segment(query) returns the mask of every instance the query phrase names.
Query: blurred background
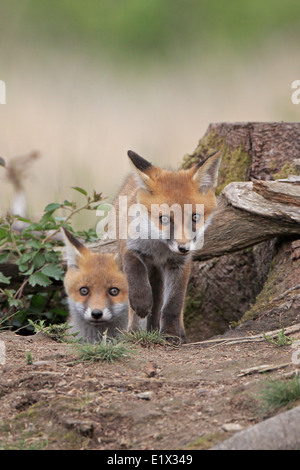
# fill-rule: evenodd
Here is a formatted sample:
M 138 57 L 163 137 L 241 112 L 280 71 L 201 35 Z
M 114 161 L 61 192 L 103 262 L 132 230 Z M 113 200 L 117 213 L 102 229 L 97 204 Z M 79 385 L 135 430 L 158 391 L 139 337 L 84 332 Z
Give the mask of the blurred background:
M 186 153 L 192 153 L 210 122 L 231 121 L 299 121 L 300 107 L 291 102 L 291 83 L 299 78 L 300 0 L 231 1 L 203 0 L 0 0 L 0 79 L 6 82 L 6 105 L 0 105 L 0 154 L 8 163 L 12 157 L 36 150 L 41 153 L 24 182 L 30 217 L 40 217 L 45 204 L 75 197 L 70 186 L 80 186 L 90 191 L 95 189 L 112 199 L 128 172 L 127 150 L 132 149 L 157 165 L 178 167 Z M 12 188 L 5 175 L 5 170 L 0 167 L 0 215 L 11 205 Z M 95 215 L 90 213 L 89 218 L 78 219 L 77 224 L 96 225 Z

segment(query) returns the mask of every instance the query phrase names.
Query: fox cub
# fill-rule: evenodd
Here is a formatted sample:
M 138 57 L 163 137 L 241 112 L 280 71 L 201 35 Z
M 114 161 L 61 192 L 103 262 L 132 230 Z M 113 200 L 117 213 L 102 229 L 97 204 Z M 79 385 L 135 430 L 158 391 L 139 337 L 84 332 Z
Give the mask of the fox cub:
M 117 257 L 110 253 L 104 254 L 94 253 L 79 241 L 68 231 L 64 229 L 64 237 L 66 246 L 67 266 L 64 282 L 65 289 L 68 296 L 68 300 L 70 316 L 69 321 L 72 333 L 78 332 L 83 342 L 100 342 L 103 334 L 107 329 L 107 335 L 110 339 L 119 335 L 119 330 L 126 330 L 128 323 L 128 289 L 126 279 L 121 271 Z
M 197 249 L 205 229 L 209 223 L 216 205 L 215 188 L 217 184 L 218 171 L 221 158 L 219 151 L 187 170 L 170 171 L 158 168 L 131 150 L 128 154 L 134 175 L 129 177 L 115 201 L 115 209 L 120 230 L 125 227 L 139 226 L 139 234 L 119 235 L 119 250 L 122 262 L 122 267 L 127 277 L 129 292 L 129 329 L 137 329 L 138 317 L 147 318 L 147 330 L 160 329 L 161 333 L 178 338 L 182 341 L 186 341 L 183 319 L 183 308 L 187 285 L 189 279 L 193 249 Z M 121 210 L 122 197 L 127 197 L 128 208 L 125 212 Z M 179 207 L 184 216 L 174 217 L 174 207 Z M 137 206 L 141 208 L 137 216 L 133 214 L 132 208 Z

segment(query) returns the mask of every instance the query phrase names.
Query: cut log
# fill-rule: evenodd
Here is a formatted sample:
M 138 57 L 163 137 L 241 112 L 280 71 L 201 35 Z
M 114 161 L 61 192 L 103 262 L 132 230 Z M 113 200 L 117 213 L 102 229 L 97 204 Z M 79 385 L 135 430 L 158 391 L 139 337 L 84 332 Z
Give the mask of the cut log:
M 212 223 L 205 232 L 203 248 L 194 254 L 194 260 L 203 260 L 237 251 L 278 236 L 300 235 L 300 177 L 296 180 L 284 180 L 284 182 L 273 181 L 265 182 L 261 181 L 251 182 L 233 182 L 226 186 L 218 199 L 218 203 Z M 94 250 L 98 250 L 102 252 L 114 251 L 118 248 L 115 241 L 100 242 L 88 245 Z
M 279 236 L 300 235 L 300 211 L 297 198 L 300 198 L 300 179 L 297 185 L 287 181 L 283 184 L 276 182 L 259 182 L 231 183 L 225 187 L 218 200 L 218 205 L 212 223 L 205 232 L 203 248 L 195 253 L 194 260 L 205 260 L 215 256 L 219 256 L 237 251 L 259 243 Z M 262 187 L 267 197 L 263 196 Z M 282 184 L 282 192 L 278 187 Z M 257 188 L 261 191 L 259 195 Z
M 242 334 L 249 331 L 253 333 L 285 327 L 299 322 L 300 302 L 290 293 L 282 302 L 273 300 L 299 283 L 300 273 L 300 238 L 298 234 L 285 234 L 292 224 L 282 220 L 278 235 L 273 238 L 235 252 L 234 250 L 246 245 L 250 235 L 244 231 L 244 238 L 223 256 L 219 256 L 230 244 L 231 237 L 235 237 L 237 223 L 244 224 L 249 223 L 249 213 L 241 209 L 231 207 L 223 200 L 226 210 L 230 209 L 236 223 L 227 226 L 231 233 L 226 233 L 226 239 L 220 247 L 224 231 L 220 235 L 221 241 L 217 239 L 217 212 L 214 219 L 214 230 L 210 226 L 205 235 L 205 244 L 200 253 L 196 253 L 196 258 L 204 261 L 194 261 L 187 296 L 185 315 L 185 325 L 189 339 L 195 341 L 203 340 L 227 331 L 229 325 L 237 325 L 236 334 Z M 300 123 L 272 122 L 250 122 L 246 123 L 214 123 L 210 125 L 193 153 L 184 158 L 183 167 L 188 168 L 194 163 L 199 162 L 215 149 L 221 149 L 222 159 L 219 174 L 217 194 L 221 195 L 223 189 L 233 182 L 253 182 L 253 189 L 256 184 L 278 181 L 300 174 Z M 257 218 L 248 226 L 253 241 L 263 238 L 257 223 L 261 222 L 267 232 L 263 236 L 273 237 L 278 229 L 279 225 L 267 217 Z M 213 252 L 218 256 L 208 259 Z M 221 203 L 218 211 L 224 208 Z M 243 231 L 241 226 L 238 231 Z

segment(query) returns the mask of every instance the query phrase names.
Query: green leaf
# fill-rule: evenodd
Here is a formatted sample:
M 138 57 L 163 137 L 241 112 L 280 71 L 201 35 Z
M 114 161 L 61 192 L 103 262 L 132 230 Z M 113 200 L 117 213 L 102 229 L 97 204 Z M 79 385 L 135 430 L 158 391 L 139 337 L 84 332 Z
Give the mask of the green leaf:
M 0 239 L 1 239 L 6 237 L 8 233 L 7 229 L 3 228 L 0 228 Z
M 55 218 L 54 220 L 52 213 L 53 215 L 54 210 L 57 210 L 55 209 L 51 210 L 50 210 L 46 212 L 45 212 L 40 221 L 40 222 L 43 226 L 50 221 L 53 223 L 55 223 Z
M 45 254 L 45 258 L 46 262 L 51 263 L 59 264 L 60 260 L 60 253 L 59 251 L 53 252 L 55 251 L 46 251 Z
M 37 250 L 41 247 L 41 241 L 40 241 L 36 239 L 32 239 L 27 242 L 26 241 L 26 246 L 30 247 Z
M 37 269 L 41 268 L 45 263 L 45 255 L 40 252 L 38 252 L 34 257 L 33 262 L 34 268 Z
M 23 304 L 22 300 L 20 299 L 9 298 L 8 301 L 9 306 L 12 307 L 21 308 Z
M 84 189 L 77 186 L 71 188 L 77 191 L 86 196 L 87 196 L 87 191 L 84 190 Z
M 64 275 L 64 271 L 60 266 L 52 264 L 49 264 L 42 269 L 42 273 L 56 280 L 60 280 L 62 279 Z
M 27 271 L 29 266 L 27 265 L 29 264 L 19 264 L 19 270 L 21 273 L 25 273 L 25 271 Z
M 64 200 L 63 205 L 66 206 L 72 206 L 75 204 L 73 202 L 66 200 Z
M 40 314 L 44 312 L 48 297 L 43 294 L 38 293 L 38 294 L 33 295 L 33 296 L 30 301 L 30 312 L 34 313 L 35 314 Z
M 97 210 L 101 210 L 105 212 L 109 212 L 111 211 L 113 206 L 111 205 L 113 204 L 106 203 L 102 203 L 97 206 Z
M 14 289 L 5 289 L 4 292 L 7 297 L 12 298 L 13 298 L 14 294 L 15 296 L 16 290 Z
M 6 277 L 0 270 L 0 283 L 5 284 L 10 284 L 11 277 Z
M 48 276 L 43 273 L 39 272 L 32 274 L 29 278 L 29 284 L 34 287 L 34 286 L 39 285 L 43 287 L 46 287 L 52 284 L 52 282 L 49 278 Z
M 42 229 L 42 225 L 39 223 L 32 223 L 23 230 L 23 235 L 27 234 L 32 231 L 41 231 Z
M 30 223 L 32 222 L 28 219 L 20 216 L 18 216 L 16 217 L 18 221 L 22 221 L 23 222 L 31 224 Z
M 57 203 L 51 203 L 49 204 L 48 204 L 44 210 L 44 212 L 48 212 L 53 211 L 61 207 L 61 204 Z
M 34 269 L 34 265 L 32 265 L 26 272 L 22 272 L 22 275 L 27 276 L 31 275 L 33 272 L 35 268 Z M 19 268 L 21 271 L 20 267 Z
M 20 266 L 25 264 L 32 260 L 32 258 L 33 254 L 31 253 L 24 253 L 19 259 L 17 262 L 18 265 Z
M 5 263 L 8 259 L 10 255 L 10 253 L 9 252 L 5 252 L 7 253 L 0 254 L 0 264 L 3 263 Z

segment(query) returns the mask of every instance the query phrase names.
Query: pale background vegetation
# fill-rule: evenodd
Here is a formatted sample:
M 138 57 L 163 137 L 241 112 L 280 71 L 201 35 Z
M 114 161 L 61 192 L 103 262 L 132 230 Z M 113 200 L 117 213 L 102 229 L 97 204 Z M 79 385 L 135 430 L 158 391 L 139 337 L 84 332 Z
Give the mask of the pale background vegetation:
M 178 167 L 184 155 L 193 151 L 210 122 L 231 121 L 299 121 L 300 107 L 291 103 L 291 82 L 299 78 L 300 5 L 298 0 L 233 1 L 123 0 L 94 0 L 80 1 L 56 0 L 43 2 L 36 0 L 2 0 L 0 7 L 0 79 L 5 81 L 7 90 L 7 105 L 0 105 L 0 155 L 8 161 L 12 157 L 36 150 L 41 151 L 41 157 L 34 165 L 25 183 L 29 212 L 33 218 L 38 217 L 47 203 L 73 198 L 72 186 L 77 185 L 89 190 L 96 189 L 112 199 L 129 170 L 126 151 L 131 148 L 157 165 Z M 11 202 L 12 188 L 5 178 L 5 171 L 0 167 L 0 214 L 5 213 Z M 79 219 L 76 224 L 96 225 L 95 214 Z

